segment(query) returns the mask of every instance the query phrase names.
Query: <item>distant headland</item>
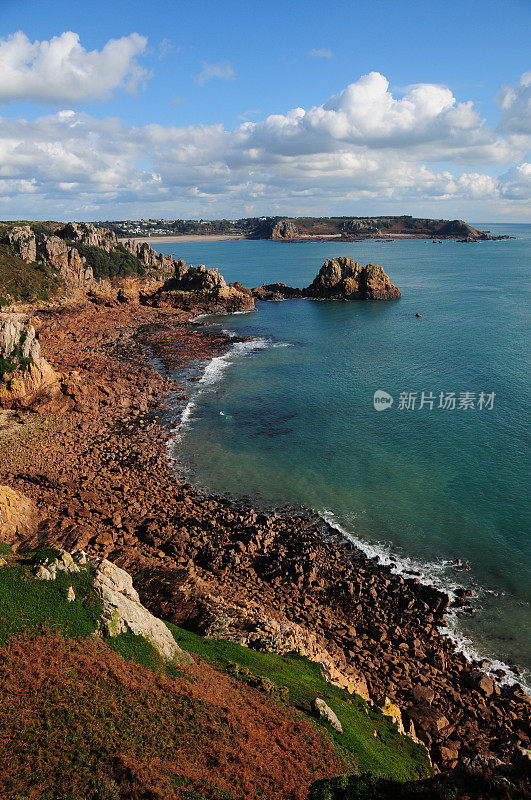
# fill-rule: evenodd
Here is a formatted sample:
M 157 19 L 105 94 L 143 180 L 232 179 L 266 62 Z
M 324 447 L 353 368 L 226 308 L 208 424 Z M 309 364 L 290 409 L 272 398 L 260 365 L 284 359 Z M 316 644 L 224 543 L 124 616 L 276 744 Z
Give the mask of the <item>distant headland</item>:
M 356 241 L 371 238 L 413 238 L 452 239 L 467 242 L 472 242 L 510 238 L 506 236 L 492 236 L 489 231 L 478 230 L 462 220 L 427 219 L 404 215 L 396 216 L 352 217 L 348 216 L 334 217 L 287 217 L 275 216 L 212 220 L 170 220 L 160 219 L 108 221 L 104 225 L 113 231 L 117 237 L 159 240 L 169 237 L 200 237 L 258 239 L 292 242 L 333 240 Z

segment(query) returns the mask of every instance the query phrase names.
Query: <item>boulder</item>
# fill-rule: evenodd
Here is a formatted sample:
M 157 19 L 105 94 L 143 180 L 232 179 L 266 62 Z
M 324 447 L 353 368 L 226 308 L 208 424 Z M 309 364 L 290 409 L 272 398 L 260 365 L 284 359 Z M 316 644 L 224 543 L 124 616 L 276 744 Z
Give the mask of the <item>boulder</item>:
M 413 688 L 412 694 L 418 706 L 431 706 L 432 703 L 435 697 L 435 693 L 430 687 L 418 685 Z
M 332 726 L 338 733 L 342 734 L 343 732 L 342 726 L 337 716 L 330 707 L 326 704 L 324 700 L 320 698 L 316 698 L 313 702 L 313 708 L 317 715 L 319 717 Z
M 490 697 L 494 691 L 494 681 L 485 673 L 480 670 L 472 670 L 470 673 L 466 674 L 465 679 L 466 684 L 482 694 L 486 697 Z
M 111 637 L 127 631 L 146 638 L 164 658 L 184 664 L 192 663 L 192 657 L 178 646 L 168 628 L 162 621 L 151 614 L 140 602 L 138 592 L 134 589 L 131 576 L 125 571 L 106 559 L 90 556 L 89 561 L 95 568 L 93 586 L 103 602 L 102 629 Z

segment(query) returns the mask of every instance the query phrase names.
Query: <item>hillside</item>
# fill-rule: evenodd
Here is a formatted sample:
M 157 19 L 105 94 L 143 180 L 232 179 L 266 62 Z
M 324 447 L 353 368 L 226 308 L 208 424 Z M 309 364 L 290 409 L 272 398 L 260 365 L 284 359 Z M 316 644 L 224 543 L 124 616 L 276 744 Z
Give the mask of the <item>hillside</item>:
M 4 744 L 0 757 L 0 793 L 3 798 L 66 798 L 80 800 L 210 798 L 214 800 L 254 800 L 260 798 L 305 798 L 313 780 L 358 768 L 401 779 L 424 777 L 430 772 L 425 751 L 398 733 L 389 718 L 368 708 L 363 700 L 326 684 L 317 667 L 304 659 L 263 654 L 229 642 L 215 642 L 170 625 L 176 643 L 194 655 L 193 664 L 165 660 L 147 638 L 126 631 L 110 637 L 101 628 L 107 595 L 98 596 L 96 569 L 81 558 L 48 548 L 16 555 L 6 545 L 0 545 L 0 725 Z M 317 695 L 325 698 L 341 717 L 345 731 L 341 736 L 311 713 L 311 702 Z M 61 565 L 55 580 L 39 580 L 43 569 L 54 563 Z
M 354 217 L 283 217 L 277 216 L 231 220 L 166 220 L 114 221 L 103 223 L 119 237 L 135 237 L 195 235 L 224 235 L 254 239 L 301 240 L 327 238 L 340 238 L 347 241 L 375 237 L 448 238 L 470 241 L 489 240 L 508 237 L 492 237 L 489 232 L 478 230 L 462 220 L 448 220 L 420 218 L 404 215 L 398 216 Z

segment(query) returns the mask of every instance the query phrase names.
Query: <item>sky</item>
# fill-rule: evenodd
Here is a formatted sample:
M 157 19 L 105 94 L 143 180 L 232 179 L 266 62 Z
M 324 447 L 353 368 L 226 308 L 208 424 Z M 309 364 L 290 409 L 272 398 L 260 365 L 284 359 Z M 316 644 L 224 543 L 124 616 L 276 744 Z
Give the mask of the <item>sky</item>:
M 150 218 L 228 218 L 269 215 L 355 215 L 402 214 L 496 222 L 531 222 L 531 0 L 447 0 L 281 1 L 228 0 L 185 2 L 178 0 L 95 0 L 78 4 L 61 0 L 0 0 L 0 219 L 102 220 Z

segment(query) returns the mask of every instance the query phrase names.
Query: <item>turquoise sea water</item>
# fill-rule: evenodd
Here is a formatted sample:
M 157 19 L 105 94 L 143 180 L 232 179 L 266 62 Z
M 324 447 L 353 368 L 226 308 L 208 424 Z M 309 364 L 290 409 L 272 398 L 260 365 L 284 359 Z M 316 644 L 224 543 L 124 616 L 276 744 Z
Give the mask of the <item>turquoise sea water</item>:
M 253 344 L 238 345 L 227 356 L 214 361 L 199 384 L 192 384 L 192 404 L 187 411 L 177 455 L 193 482 L 214 492 L 248 496 L 267 506 L 289 503 L 315 509 L 380 555 L 395 558 L 441 583 L 473 586 L 479 594 L 477 616 L 455 618 L 453 625 L 480 653 L 531 669 L 530 605 L 531 565 L 528 449 L 529 273 L 531 246 L 531 226 L 488 226 L 493 233 L 511 233 L 515 240 L 469 244 L 418 240 L 291 244 L 262 241 L 187 242 L 158 246 L 192 263 L 219 267 L 227 280 L 239 280 L 250 286 L 280 280 L 294 286 L 308 286 L 327 256 L 348 255 L 361 262 L 380 263 L 404 295 L 400 301 L 363 303 L 299 300 L 258 304 L 258 313 L 211 318 L 204 322 L 256 338 Z M 440 393 L 474 393 L 476 409 L 438 409 Z M 384 390 L 394 397 L 392 408 L 377 413 L 372 403 L 375 390 Z M 444 562 L 457 557 L 470 562 L 471 571 L 463 574 Z M 415 409 L 400 408 L 400 394 L 416 393 Z M 476 408 L 480 393 L 495 394 L 492 408 Z M 436 401 L 419 409 L 422 392 L 432 393 Z

